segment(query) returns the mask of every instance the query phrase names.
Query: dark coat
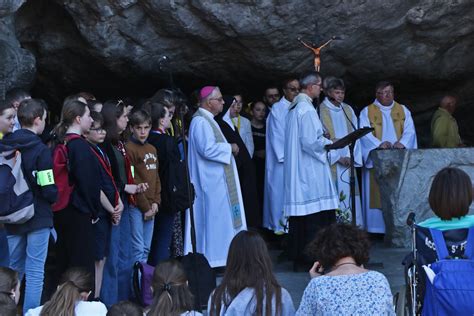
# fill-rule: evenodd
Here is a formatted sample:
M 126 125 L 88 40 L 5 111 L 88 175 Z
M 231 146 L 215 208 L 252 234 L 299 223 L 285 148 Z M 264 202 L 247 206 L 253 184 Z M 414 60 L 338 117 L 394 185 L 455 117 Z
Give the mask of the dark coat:
M 233 129 L 224 121 L 219 116 L 216 120 L 218 123 L 222 132 L 229 143 L 235 143 L 239 147 L 239 151 L 238 155 L 234 157 L 235 159 L 239 176 L 241 191 L 245 210 L 247 225 L 250 227 L 260 227 L 262 224 L 262 214 L 259 205 L 257 193 L 255 168 L 254 163 L 238 131 Z
M 57 200 L 57 188 L 55 184 L 43 186 L 38 185 L 34 175 L 37 171 L 52 170 L 53 164 L 51 151 L 46 145 L 42 143 L 40 137 L 29 130 L 24 129 L 20 129 L 11 134 L 6 135 L 0 143 L 0 151 L 19 150 L 22 158 L 22 166 L 25 179 L 33 193 L 34 198 L 33 200 L 35 211 L 34 216 L 29 220 L 22 224 L 9 224 L 5 225 L 8 233 L 16 235 L 29 233 L 38 229 L 49 228 L 53 227 L 53 215 L 51 205 Z

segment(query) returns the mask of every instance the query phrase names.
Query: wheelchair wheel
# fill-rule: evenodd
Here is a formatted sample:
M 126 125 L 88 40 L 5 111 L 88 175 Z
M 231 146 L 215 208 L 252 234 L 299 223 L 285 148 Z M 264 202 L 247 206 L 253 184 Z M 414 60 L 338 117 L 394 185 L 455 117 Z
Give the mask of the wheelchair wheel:
M 395 294 L 394 299 L 394 303 L 395 311 L 397 316 L 406 316 L 410 315 L 410 312 L 409 303 L 407 299 L 407 289 L 405 286 L 401 286 L 398 292 Z

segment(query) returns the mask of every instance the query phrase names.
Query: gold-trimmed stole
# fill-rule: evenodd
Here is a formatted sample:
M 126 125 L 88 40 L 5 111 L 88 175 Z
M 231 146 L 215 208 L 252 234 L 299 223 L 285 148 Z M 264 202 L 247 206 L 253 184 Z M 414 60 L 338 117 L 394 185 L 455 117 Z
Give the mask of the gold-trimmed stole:
M 373 134 L 377 139 L 381 140 L 382 136 L 382 129 L 383 119 L 381 111 L 378 106 L 373 103 L 368 106 L 368 117 L 372 128 L 374 128 Z M 405 118 L 405 113 L 403 107 L 398 103 L 394 101 L 394 105 L 391 110 L 391 116 L 395 130 L 396 135 L 398 141 L 399 141 L 403 133 Z M 370 202 L 369 207 L 381 209 L 381 202 L 380 189 L 375 178 L 374 170 L 373 167 L 370 171 Z

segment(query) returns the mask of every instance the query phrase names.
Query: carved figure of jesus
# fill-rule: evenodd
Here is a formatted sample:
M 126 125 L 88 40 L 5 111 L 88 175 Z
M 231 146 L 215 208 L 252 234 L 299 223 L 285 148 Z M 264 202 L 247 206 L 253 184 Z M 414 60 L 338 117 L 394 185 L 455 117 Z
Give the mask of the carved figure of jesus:
M 322 45 L 318 47 L 314 47 L 316 46 L 312 43 L 311 45 L 305 42 L 300 38 L 297 39 L 303 44 L 303 45 L 311 50 L 313 50 L 312 51 L 314 55 L 314 66 L 316 71 L 319 72 L 320 70 L 321 61 L 320 56 L 320 51 L 325 47 L 331 42 L 337 38 L 334 36 Z

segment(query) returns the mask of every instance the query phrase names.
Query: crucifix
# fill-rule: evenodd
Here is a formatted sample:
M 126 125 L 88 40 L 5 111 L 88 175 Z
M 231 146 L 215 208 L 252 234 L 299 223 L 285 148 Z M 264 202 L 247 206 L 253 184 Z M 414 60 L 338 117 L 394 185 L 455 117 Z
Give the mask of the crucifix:
M 307 48 L 311 49 L 314 55 L 314 66 L 316 71 L 319 72 L 320 70 L 321 61 L 320 56 L 320 51 L 330 43 L 334 40 L 338 39 L 336 38 L 338 37 L 334 36 L 322 45 L 318 47 L 314 47 L 317 46 L 311 42 L 311 45 L 302 40 L 301 37 L 298 37 L 298 41 L 302 43 Z

